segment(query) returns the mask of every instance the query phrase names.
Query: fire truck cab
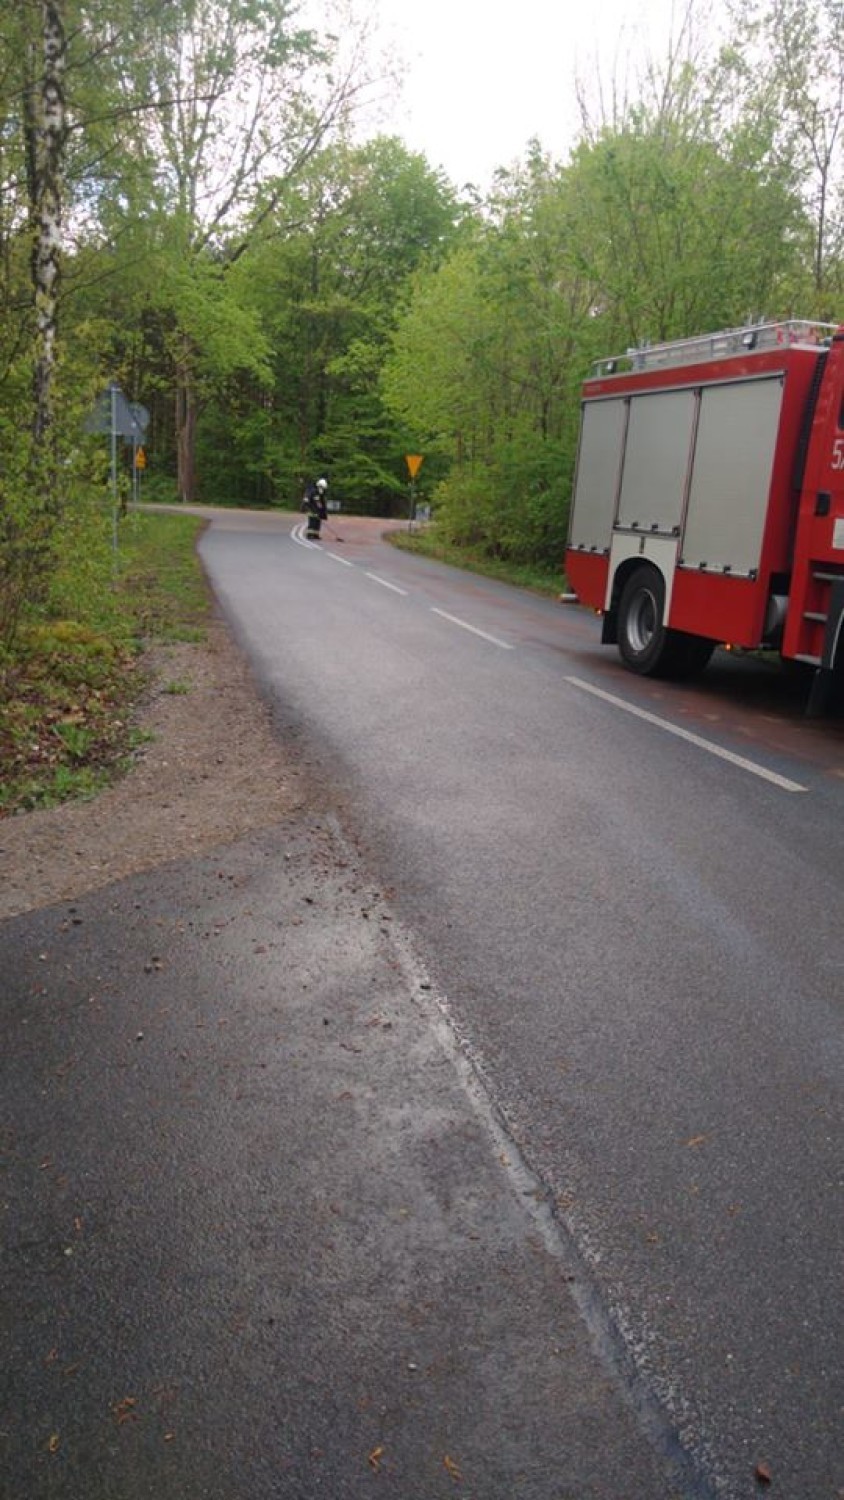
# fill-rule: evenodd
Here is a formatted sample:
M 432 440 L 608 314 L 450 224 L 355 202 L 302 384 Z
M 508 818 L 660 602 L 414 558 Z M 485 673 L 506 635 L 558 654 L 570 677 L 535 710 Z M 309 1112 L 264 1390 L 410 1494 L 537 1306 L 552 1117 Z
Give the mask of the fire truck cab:
M 816 669 L 809 711 L 822 712 L 841 691 L 844 658 L 844 327 L 793 320 L 728 330 L 713 335 L 640 348 L 597 363 L 583 388 L 581 426 L 566 558 L 567 578 L 578 598 L 604 615 L 602 641 L 616 644 L 624 663 L 637 674 L 684 677 L 702 669 L 718 642 L 746 648 L 768 647 Z

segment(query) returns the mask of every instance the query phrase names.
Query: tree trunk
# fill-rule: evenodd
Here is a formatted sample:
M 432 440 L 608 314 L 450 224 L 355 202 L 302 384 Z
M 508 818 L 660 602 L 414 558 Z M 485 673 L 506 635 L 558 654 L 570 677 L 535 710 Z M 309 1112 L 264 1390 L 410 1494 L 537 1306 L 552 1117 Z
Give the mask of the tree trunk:
M 50 570 L 52 535 L 62 507 L 54 428 L 54 397 L 60 268 L 63 171 L 67 132 L 63 81 L 67 57 L 63 0 L 38 0 L 23 16 L 22 45 L 22 131 L 31 250 L 30 260 L 32 391 L 28 448 L 23 467 L 23 485 L 4 507 L 0 532 L 0 635 L 7 646 L 13 641 L 24 607 L 42 597 Z
M 32 275 L 36 327 L 33 428 L 37 460 L 43 460 L 53 422 L 53 394 L 56 357 L 57 315 L 61 252 L 62 176 L 66 129 L 63 83 L 67 54 L 62 0 L 41 0 L 42 70 L 27 97 L 27 154 L 30 178 L 30 205 L 33 228 Z
M 195 450 L 197 411 L 196 397 L 192 374 L 187 363 L 179 363 L 176 368 L 176 431 L 177 453 L 177 481 L 180 500 L 187 505 L 195 502 L 196 494 Z

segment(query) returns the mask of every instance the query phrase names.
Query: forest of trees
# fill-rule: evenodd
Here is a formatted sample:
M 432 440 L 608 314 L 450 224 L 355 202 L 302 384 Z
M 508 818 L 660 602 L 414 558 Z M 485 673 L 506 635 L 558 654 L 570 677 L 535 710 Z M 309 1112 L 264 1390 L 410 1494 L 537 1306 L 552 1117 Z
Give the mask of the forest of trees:
M 489 194 L 457 186 L 393 136 L 362 136 L 359 120 L 369 98 L 390 86 L 390 66 L 363 25 L 327 7 L 324 31 L 306 30 L 289 0 L 0 0 L 0 641 L 11 639 L 24 611 L 59 608 L 69 557 L 79 573 L 108 547 L 107 445 L 85 433 L 85 417 L 111 380 L 149 410 L 145 498 L 296 507 L 305 478 L 323 469 L 346 509 L 383 515 L 406 503 L 405 453 L 425 454 L 424 486 L 444 535 L 501 557 L 550 563 L 562 557 L 578 420 L 578 388 L 592 360 L 639 343 L 731 326 L 762 316 L 844 319 L 844 11 L 839 0 L 735 0 L 725 37 L 697 44 L 693 3 L 662 58 L 652 58 L 635 89 L 595 85 L 580 90 L 580 134 L 566 160 L 552 160 L 540 142 L 526 143 L 523 161 L 502 167 Z

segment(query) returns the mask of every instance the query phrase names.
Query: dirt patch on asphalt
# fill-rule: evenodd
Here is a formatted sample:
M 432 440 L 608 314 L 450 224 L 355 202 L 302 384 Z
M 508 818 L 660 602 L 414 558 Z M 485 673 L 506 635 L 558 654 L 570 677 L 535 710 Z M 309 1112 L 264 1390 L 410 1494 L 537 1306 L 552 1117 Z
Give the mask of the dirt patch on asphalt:
M 246 662 L 219 619 L 210 622 L 204 643 L 161 646 L 149 652 L 143 664 L 152 683 L 135 719 L 138 728 L 152 736 L 137 753 L 127 775 L 92 800 L 17 815 L 0 821 L 0 919 L 77 896 L 123 877 L 231 841 L 286 816 L 303 803 L 299 769 L 289 763 L 272 728 L 269 711 L 253 683 Z

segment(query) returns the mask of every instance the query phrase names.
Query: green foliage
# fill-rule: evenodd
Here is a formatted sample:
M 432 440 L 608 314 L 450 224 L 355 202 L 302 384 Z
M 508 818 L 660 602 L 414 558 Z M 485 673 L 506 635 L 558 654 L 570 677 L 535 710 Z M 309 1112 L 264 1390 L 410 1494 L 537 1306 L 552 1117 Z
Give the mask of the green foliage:
M 566 455 L 560 445 L 540 443 L 530 436 L 521 436 L 494 448 L 485 464 L 472 467 L 456 465 L 437 489 L 436 534 L 453 545 L 464 546 L 486 558 L 507 559 L 520 564 L 559 564 L 565 547 L 569 489 Z
M 113 516 L 110 494 L 105 487 L 92 487 L 79 481 L 70 493 L 54 536 L 53 561 L 49 582 L 39 613 L 46 618 L 82 621 L 96 629 L 108 629 L 119 623 L 120 613 L 114 586 Z
M 125 754 L 127 746 L 126 717 L 132 679 L 132 660 L 118 642 L 89 627 L 70 620 L 21 629 L 15 652 L 4 661 L 5 692 L 0 713 L 0 811 L 50 804 L 72 794 L 88 794 L 102 784 L 105 765 Z
M 194 547 L 200 520 L 190 516 L 145 514 L 128 517 L 121 531 L 119 560 L 109 583 L 96 573 L 97 588 L 68 587 L 61 602 L 76 608 L 75 616 L 42 618 L 22 625 L 13 646 L 0 653 L 0 812 L 10 812 L 93 794 L 125 764 L 138 739 L 131 720 L 132 708 L 145 684 L 136 655 L 142 640 L 195 638 L 201 635 L 207 615 L 207 595 Z M 182 685 L 174 682 L 171 691 L 182 691 Z
M 416 432 L 420 451 L 443 452 L 450 460 L 472 445 L 486 424 L 486 403 L 482 381 L 485 373 L 485 312 L 476 246 L 470 244 L 458 247 L 441 267 L 423 268 L 414 279 L 407 308 L 400 319 L 382 373 L 382 389 L 390 410 L 409 429 Z
M 298 505 L 305 481 L 320 469 L 329 472 L 333 493 L 350 509 L 382 512 L 403 500 L 403 439 L 382 400 L 379 378 L 386 345 L 416 266 L 437 262 L 460 232 L 460 210 L 452 188 L 419 157 L 393 139 L 378 139 L 362 147 L 340 146 L 319 154 L 283 197 L 262 238 L 237 265 L 234 276 L 241 296 L 255 309 L 272 350 L 272 381 L 259 398 L 242 380 L 229 389 L 226 403 L 201 418 L 200 453 L 221 448 L 238 453 L 239 487 L 228 462 L 219 467 L 205 496 L 249 499 L 286 505 Z
M 806 265 L 806 218 L 791 163 L 777 157 L 774 116 L 721 110 L 712 77 L 686 64 L 665 80 L 652 107 L 634 103 L 615 123 L 582 140 L 565 166 L 553 164 L 535 144 L 520 168 L 500 175 L 488 218 L 443 264 L 418 272 L 382 371 L 382 388 L 389 411 L 413 433 L 419 450 L 448 456 L 450 471 L 434 492 L 435 536 L 492 557 L 552 564 L 562 557 L 577 439 L 579 387 L 593 359 L 644 343 L 741 323 L 762 309 L 792 310 Z
M 192 256 L 187 262 L 161 255 L 160 259 L 161 277 L 159 288 L 160 305 L 168 309 L 171 328 L 167 341 L 174 364 L 187 356 L 193 361 L 196 375 L 224 388 L 226 381 L 242 372 L 260 385 L 268 383 L 270 376 L 269 357 L 271 352 L 253 310 L 244 304 L 219 264 L 203 255 Z
M 76 390 L 59 402 L 54 417 L 54 439 L 57 451 L 65 453 L 62 463 L 56 465 L 52 455 L 39 454 L 29 429 L 22 426 L 14 410 L 0 404 L 0 444 L 5 444 L 5 463 L 0 485 L 0 640 L 9 646 L 23 618 L 37 612 L 64 612 L 62 598 L 68 589 L 97 591 L 96 576 L 100 565 L 98 504 L 92 497 L 92 477 L 100 470 L 96 453 L 82 434 L 82 392 Z M 36 482 L 41 462 L 45 462 L 44 483 Z M 29 403 L 24 401 L 23 410 L 29 413 Z
M 577 387 L 584 372 L 591 329 L 592 285 L 572 262 L 568 247 L 570 216 L 566 184 L 540 156 L 533 156 L 522 173 L 500 181 L 494 218 L 443 265 L 416 277 L 410 305 L 397 330 L 383 376 L 385 398 L 397 417 L 416 431 L 419 450 L 449 455 L 452 470 L 434 493 L 438 534 L 496 558 L 557 562 L 564 548 L 568 490 L 576 439 Z
M 140 513 L 131 513 L 122 524 L 120 534 L 120 569 L 117 595 L 123 615 L 125 629 L 136 639 L 191 640 L 202 636 L 208 607 L 207 589 L 195 549 L 196 540 L 203 524 L 199 517 L 172 513 Z
M 384 539 L 396 548 L 420 554 L 453 566 L 466 569 L 550 597 L 559 597 L 565 580 L 557 565 L 547 566 L 533 564 L 517 563 L 507 558 L 491 558 L 483 552 L 466 545 L 450 543 L 435 527 L 421 530 L 389 532 Z
M 749 172 L 742 154 L 734 155 L 730 144 L 707 140 L 700 134 L 704 122 L 694 122 L 694 129 L 635 115 L 627 127 L 578 149 L 570 167 L 578 207 L 570 219 L 574 250 L 582 267 L 600 291 L 601 318 L 615 331 L 620 346 L 661 340 L 740 323 L 756 309 L 776 304 L 794 263 L 794 242 L 802 227 L 799 202 L 780 183 Z

